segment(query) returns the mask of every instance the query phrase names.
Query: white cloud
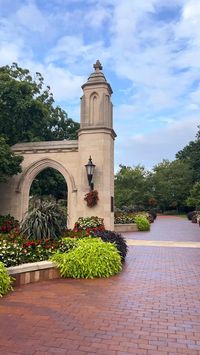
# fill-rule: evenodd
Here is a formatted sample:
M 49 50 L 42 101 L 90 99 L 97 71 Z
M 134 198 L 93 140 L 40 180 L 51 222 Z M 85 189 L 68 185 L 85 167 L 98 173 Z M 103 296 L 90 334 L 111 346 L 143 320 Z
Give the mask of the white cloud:
M 0 22 L 0 65 L 10 64 L 15 60 L 22 66 L 30 68 L 32 72 L 39 71 L 44 76 L 46 84 L 49 84 L 58 103 L 64 103 L 71 108 L 73 114 L 77 115 L 79 110 L 79 97 L 81 93 L 81 86 L 85 81 L 92 70 L 92 64 L 98 59 L 102 61 L 106 72 L 108 72 L 114 92 L 115 112 L 114 122 L 119 136 L 116 142 L 116 157 L 119 163 L 127 160 L 130 164 L 140 160 L 148 165 L 151 159 L 156 162 L 167 154 L 171 156 L 195 135 L 198 118 L 191 115 L 197 114 L 200 106 L 200 42 L 200 3 L 196 0 L 128 0 L 121 1 L 115 0 L 77 0 L 69 1 L 53 0 L 49 3 L 36 0 L 0 0 L 1 7 Z M 131 142 L 127 149 L 125 142 Z
M 16 20 L 18 24 L 23 26 L 32 31 L 40 32 L 44 32 L 49 29 L 48 28 L 48 22 L 46 18 L 36 5 L 32 2 L 28 2 L 20 7 L 16 14 Z
M 97 29 L 101 27 L 101 26 L 105 24 L 105 21 L 109 20 L 111 15 L 108 8 L 101 6 L 97 5 L 95 8 L 90 11 L 87 12 L 85 18 L 85 23 L 86 21 L 89 25 L 90 26 Z
M 116 164 L 122 163 L 126 165 L 134 165 L 141 164 L 148 168 L 152 168 L 152 166 L 162 161 L 162 159 L 167 159 L 172 160 L 175 158 L 175 154 L 185 146 L 191 140 L 195 140 L 195 135 L 197 131 L 197 126 L 199 123 L 199 117 L 194 117 L 189 119 L 185 119 L 179 122 L 173 122 L 167 125 L 167 127 L 155 130 L 155 131 L 148 134 L 143 134 L 143 133 L 134 135 L 132 138 L 126 139 L 124 145 L 120 142 L 117 148 L 118 151 L 120 151 Z

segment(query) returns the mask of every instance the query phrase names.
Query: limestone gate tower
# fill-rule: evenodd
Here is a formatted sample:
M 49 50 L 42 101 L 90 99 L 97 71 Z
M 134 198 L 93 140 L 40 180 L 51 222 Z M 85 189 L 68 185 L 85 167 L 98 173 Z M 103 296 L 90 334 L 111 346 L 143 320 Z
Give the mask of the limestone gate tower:
M 114 215 L 113 211 L 114 197 L 114 140 L 116 136 L 115 132 L 113 130 L 113 107 L 110 98 L 112 94 L 112 89 L 102 72 L 102 67 L 98 59 L 95 65 L 93 66 L 95 70 L 89 77 L 86 83 L 82 85 L 83 95 L 81 99 L 81 115 L 79 135 L 79 143 L 80 165 L 83 167 L 91 154 L 93 162 L 96 166 L 94 174 L 94 188 L 99 192 L 99 202 L 94 208 L 85 210 L 85 215 L 96 215 L 103 218 L 107 229 L 114 229 Z M 81 196 L 86 192 L 87 180 L 85 169 L 82 169 L 80 185 L 81 187 L 80 192 Z M 79 216 L 84 209 L 83 205 L 85 202 L 80 199 L 82 202 L 79 207 Z
M 98 216 L 104 218 L 105 228 L 114 230 L 113 195 L 114 197 L 114 140 L 117 134 L 113 131 L 112 112 L 112 104 L 110 99 L 112 90 L 103 73 L 101 64 L 98 60 L 94 66 L 94 71 L 89 77 L 87 81 L 82 87 L 83 91 L 83 95 L 81 99 L 81 110 L 80 129 L 78 133 L 78 141 L 61 141 L 41 142 L 19 143 L 12 147 L 13 151 L 17 154 L 23 155 L 24 159 L 22 165 L 22 173 L 14 176 L 9 179 L 7 183 L 0 184 L 0 194 L 1 198 L 0 209 L 0 214 L 10 214 L 21 220 L 28 209 L 29 201 L 29 193 L 31 185 L 35 177 L 43 170 L 49 167 L 56 169 L 63 175 L 67 183 L 68 189 L 68 227 L 72 229 L 78 217 Z M 84 196 L 89 190 L 85 166 L 90 156 L 96 166 L 93 177 L 94 189 L 98 191 L 99 196 L 99 200 L 96 206 L 89 208 L 84 200 Z

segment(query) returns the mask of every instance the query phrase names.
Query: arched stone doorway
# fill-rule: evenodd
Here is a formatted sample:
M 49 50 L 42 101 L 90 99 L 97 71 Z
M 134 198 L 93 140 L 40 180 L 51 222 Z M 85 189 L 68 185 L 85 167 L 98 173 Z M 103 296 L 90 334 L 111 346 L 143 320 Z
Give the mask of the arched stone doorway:
M 29 195 L 29 210 L 32 205 L 34 205 L 34 202 L 47 201 L 55 202 L 59 204 L 67 207 L 67 184 L 64 177 L 63 176 L 58 170 L 51 168 L 48 167 L 43 170 L 36 176 L 31 185 Z
M 70 216 L 71 203 L 69 202 L 71 201 L 70 196 L 75 187 L 74 179 L 73 178 L 69 173 L 66 168 L 59 163 L 54 160 L 50 159 L 42 159 L 36 162 L 35 162 L 28 167 L 22 174 L 17 186 L 17 192 L 22 194 L 21 195 L 21 216 L 23 217 L 26 212 L 28 211 L 29 203 L 29 195 L 31 186 L 35 178 L 39 173 L 47 168 L 51 168 L 57 170 L 64 178 L 66 182 L 66 184 L 68 188 L 68 196 L 69 194 L 67 206 L 68 214 Z

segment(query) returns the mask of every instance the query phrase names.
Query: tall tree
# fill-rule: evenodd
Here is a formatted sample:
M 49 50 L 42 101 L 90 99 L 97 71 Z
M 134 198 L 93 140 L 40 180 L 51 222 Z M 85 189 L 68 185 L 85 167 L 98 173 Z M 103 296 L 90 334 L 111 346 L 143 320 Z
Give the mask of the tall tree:
M 160 208 L 164 211 L 171 208 L 178 209 L 182 209 L 186 204 L 186 198 L 187 198 L 192 185 L 193 179 L 193 174 L 188 163 L 184 161 L 179 160 L 175 160 L 171 162 L 167 160 L 162 160 L 164 161 L 154 167 L 151 175 L 151 179 L 154 189 L 154 195 L 158 203 Z
M 0 130 L 1 134 L 9 145 L 13 145 L 19 142 L 41 141 L 71 139 L 77 139 L 77 131 L 80 125 L 67 116 L 67 113 L 59 107 L 54 105 L 54 100 L 49 86 L 45 87 L 43 78 L 40 73 L 36 73 L 34 77 L 31 76 L 29 70 L 21 68 L 15 63 L 10 66 L 6 66 L 0 67 Z M 32 191 L 35 195 L 40 191 L 43 196 L 44 193 L 51 193 L 53 185 L 54 196 L 56 194 L 55 187 L 60 191 L 63 187 L 63 181 L 59 173 L 52 171 L 44 171 L 33 185 Z M 1 148 L 1 157 L 2 167 L 0 167 L 2 176 L 1 181 L 5 177 L 20 172 L 20 163 L 21 161 L 19 157 L 15 157 L 4 141 Z
M 196 210 L 200 210 L 200 182 L 196 182 L 193 186 L 190 192 L 190 194 L 188 198 L 187 199 L 187 205 L 196 209 Z
M 148 200 L 149 196 L 150 196 L 146 188 L 146 179 L 147 173 L 143 167 L 139 165 L 135 167 L 128 167 L 120 164 L 120 171 L 116 174 L 115 179 L 115 201 L 116 207 L 120 208 L 124 206 L 130 206 L 138 208 L 144 206 Z
M 14 154 L 9 146 L 3 137 L 0 137 L 0 182 L 6 182 L 9 177 L 18 173 L 21 172 L 21 167 L 20 165 L 23 159 L 23 157 L 15 155 Z
M 200 127 L 199 125 L 199 129 L 196 135 L 196 139 L 193 141 L 192 141 L 187 145 L 180 151 L 176 154 L 176 158 L 180 160 L 188 162 L 189 165 L 193 172 L 194 181 L 199 181 L 200 179 Z
M 36 73 L 34 79 L 30 74 L 29 70 L 20 68 L 15 62 L 10 66 L 0 67 L 0 133 L 6 138 L 9 145 L 12 145 L 19 142 L 71 139 L 74 139 L 78 136 L 76 132 L 79 127 L 79 124 L 68 118 L 67 113 L 59 107 L 54 105 L 54 99 L 49 87 L 44 87 L 44 80 L 40 73 Z

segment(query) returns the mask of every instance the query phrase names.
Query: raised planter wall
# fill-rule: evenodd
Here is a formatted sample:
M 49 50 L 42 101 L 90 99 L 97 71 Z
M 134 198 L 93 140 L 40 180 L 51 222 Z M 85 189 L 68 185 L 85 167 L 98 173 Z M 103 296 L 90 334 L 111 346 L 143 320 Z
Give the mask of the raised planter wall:
M 23 264 L 18 266 L 12 267 L 7 268 L 8 272 L 15 280 L 13 283 L 14 286 L 18 286 L 36 282 L 49 280 L 56 279 L 60 278 L 60 274 L 59 271 L 52 262 L 48 261 L 42 261 L 40 262 L 31 263 Z
M 137 225 L 135 224 L 115 224 L 114 227 L 114 231 L 119 233 L 126 232 L 137 232 L 138 230 Z

